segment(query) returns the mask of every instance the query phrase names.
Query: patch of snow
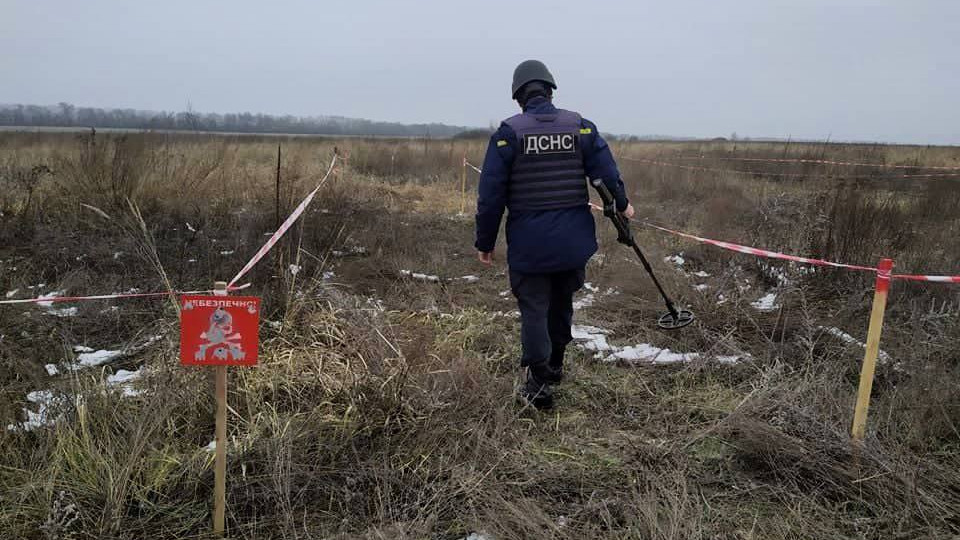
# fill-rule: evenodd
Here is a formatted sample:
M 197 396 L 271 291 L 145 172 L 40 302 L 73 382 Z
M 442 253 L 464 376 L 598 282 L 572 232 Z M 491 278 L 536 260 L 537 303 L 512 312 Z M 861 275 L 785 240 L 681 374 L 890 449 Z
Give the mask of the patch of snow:
M 19 291 L 19 289 L 13 289 L 15 290 L 8 291 L 6 294 L 6 298 L 11 298 L 16 295 Z
M 439 282 L 440 280 L 439 276 L 433 275 L 429 275 L 421 273 L 413 272 L 409 270 L 401 270 L 400 273 L 405 276 L 420 280 L 434 282 Z
M 481 279 L 477 276 L 473 275 L 467 275 L 459 278 L 458 279 L 465 282 L 469 283 L 473 283 L 478 281 Z
M 590 307 L 600 298 L 607 296 L 620 294 L 618 290 L 611 287 L 603 291 L 589 282 L 584 284 L 584 289 L 591 292 L 585 293 L 580 299 L 573 301 L 573 306 L 574 310 L 577 310 Z
M 372 307 L 375 311 L 380 312 L 385 312 L 385 307 L 382 301 L 377 298 L 371 297 L 366 299 L 366 304 Z
M 188 263 L 196 263 L 198 259 L 192 258 L 187 260 Z
M 495 540 L 494 537 L 490 536 L 485 533 L 479 532 L 471 532 L 468 536 L 463 539 L 466 540 Z
M 116 260 L 125 253 L 123 252 L 115 252 L 113 255 L 113 259 Z
M 598 327 L 579 325 L 574 325 L 571 332 L 574 340 L 581 349 L 594 352 L 596 358 L 609 362 L 618 361 L 625 361 L 633 363 L 648 363 L 656 365 L 683 363 L 697 361 L 705 356 L 701 353 L 679 353 L 644 343 L 632 346 L 619 347 L 608 342 L 609 331 Z M 750 355 L 710 356 L 719 363 L 732 364 L 747 359 Z
M 278 330 L 282 329 L 282 322 L 278 321 L 266 321 L 266 324 L 273 329 Z
M 119 350 L 99 350 L 91 352 L 87 352 L 79 354 L 76 359 L 79 366 L 84 367 L 93 367 L 101 365 L 119 357 L 123 355 L 125 351 Z
M 197 232 L 195 228 L 188 222 L 186 222 L 186 226 L 189 231 L 193 233 L 195 233 Z
M 584 325 L 572 325 L 571 332 L 573 338 L 582 349 L 599 353 L 612 350 L 615 348 L 609 344 L 606 337 L 611 333 L 607 330 L 592 326 Z
M 292 264 L 290 264 L 288 268 L 289 268 L 290 273 L 294 276 L 295 276 L 299 273 L 302 268 L 303 267 L 298 265 Z
M 683 253 L 679 253 L 681 254 L 665 257 L 664 260 L 666 262 L 671 262 L 677 266 L 683 266 L 686 262 L 683 256 Z
M 55 376 L 59 374 L 59 370 L 56 364 L 47 364 L 44 366 L 49 376 Z
M 723 294 L 718 294 L 717 296 L 717 300 L 716 305 L 721 305 L 725 304 L 728 300 Z
M 768 294 L 751 303 L 751 306 L 760 311 L 768 312 L 773 311 L 779 308 L 779 306 L 776 302 L 778 296 L 774 293 L 768 293 Z
M 345 257 L 351 255 L 363 255 L 367 253 L 366 247 L 358 246 L 352 246 L 345 251 L 343 250 L 335 250 L 331 251 L 331 254 L 336 257 Z
M 706 284 L 699 284 L 694 287 L 697 291 L 703 292 L 710 288 L 710 286 Z
M 50 416 L 49 411 L 50 406 L 54 405 L 62 400 L 62 397 L 55 395 L 52 390 L 39 390 L 28 393 L 26 397 L 27 401 L 37 406 L 37 411 L 27 408 L 22 409 L 27 419 L 19 424 L 11 424 L 7 426 L 7 431 L 16 431 L 18 430 L 29 431 L 52 424 L 53 420 Z
M 702 278 L 706 278 L 711 276 L 712 275 L 702 270 L 696 272 L 692 274 L 693 276 Z
M 324 271 L 322 274 L 322 279 L 325 280 L 330 280 L 336 277 L 335 273 L 332 271 Z
M 140 395 L 143 392 L 133 387 L 132 383 L 144 374 L 144 368 L 142 367 L 135 371 L 123 370 L 118 370 L 113 374 L 107 377 L 107 386 L 117 386 L 121 389 L 124 396 L 129 397 Z
M 131 371 L 122 369 L 118 370 L 107 378 L 107 382 L 110 384 L 120 384 L 132 382 L 143 375 L 142 368 L 135 371 Z
M 73 317 L 78 315 L 78 307 L 69 307 L 68 308 L 54 309 L 48 309 L 46 312 L 47 314 L 59 317 Z
M 817 328 L 830 334 L 848 344 L 855 345 L 861 348 L 866 348 L 866 343 L 862 342 L 853 336 L 835 327 L 825 327 L 821 326 Z M 881 349 L 878 353 L 878 359 L 882 362 L 888 362 L 892 361 L 892 357 Z
M 596 299 L 594 292 L 586 294 L 580 299 L 573 302 L 573 309 L 576 310 L 584 309 L 593 305 Z
M 80 345 L 75 345 L 72 350 L 76 353 L 85 353 L 94 352 L 94 349 L 91 348 L 86 346 Z
M 225 251 L 220 251 L 220 255 L 224 256 L 228 256 L 234 254 L 235 251 L 233 250 L 223 250 Z
M 52 292 L 39 296 L 40 301 L 37 302 L 37 305 L 44 308 L 51 308 L 54 302 L 52 300 L 44 301 L 43 300 L 56 298 L 64 295 L 67 291 L 52 291 Z M 42 284 L 37 286 L 39 288 L 43 286 Z
M 213 453 L 216 451 L 216 441 L 214 440 L 202 449 L 206 451 L 206 452 Z

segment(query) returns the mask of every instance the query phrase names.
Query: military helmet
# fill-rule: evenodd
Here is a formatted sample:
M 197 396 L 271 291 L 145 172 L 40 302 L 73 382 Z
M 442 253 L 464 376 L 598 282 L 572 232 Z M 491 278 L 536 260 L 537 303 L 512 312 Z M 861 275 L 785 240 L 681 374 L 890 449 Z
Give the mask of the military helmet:
M 536 60 L 527 60 L 520 63 L 514 71 L 512 89 L 512 98 L 516 100 L 519 90 L 526 84 L 533 81 L 542 81 L 546 83 L 555 90 L 557 87 L 554 78 L 543 62 Z

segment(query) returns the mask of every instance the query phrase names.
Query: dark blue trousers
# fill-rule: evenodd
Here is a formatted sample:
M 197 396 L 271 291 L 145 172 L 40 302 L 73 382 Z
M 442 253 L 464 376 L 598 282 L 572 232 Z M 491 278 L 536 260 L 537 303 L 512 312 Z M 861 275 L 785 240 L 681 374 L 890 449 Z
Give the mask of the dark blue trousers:
M 583 286 L 585 278 L 585 268 L 551 273 L 523 273 L 510 270 L 510 278 L 511 290 L 517 299 L 521 318 L 521 336 L 522 348 L 521 367 L 534 366 L 548 363 L 555 367 L 562 367 L 563 357 L 567 345 L 572 341 L 571 330 L 573 311 L 573 294 Z

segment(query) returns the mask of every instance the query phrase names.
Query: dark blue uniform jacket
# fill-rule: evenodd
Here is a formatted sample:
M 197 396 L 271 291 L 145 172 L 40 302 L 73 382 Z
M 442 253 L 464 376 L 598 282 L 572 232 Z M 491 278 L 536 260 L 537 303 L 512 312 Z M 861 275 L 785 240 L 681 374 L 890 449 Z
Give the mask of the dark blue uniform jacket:
M 524 273 L 547 273 L 582 268 L 597 249 L 594 218 L 588 205 L 580 207 L 535 211 L 510 211 L 507 219 L 506 232 L 508 248 L 508 263 L 511 270 Z M 508 202 L 508 185 L 514 158 L 521 150 L 520 143 L 513 129 L 503 123 L 490 139 L 484 161 L 479 186 L 476 226 L 476 248 L 483 252 L 494 251 L 502 217 Z M 617 201 L 617 209 L 623 211 L 628 203 L 618 169 L 606 141 L 601 137 L 593 123 L 584 119 L 581 127 L 588 129 L 589 133 L 579 135 L 585 170 L 588 178 L 602 178 Z M 557 110 L 547 98 L 535 97 L 528 102 L 523 112 L 549 114 Z M 498 140 L 508 143 L 498 145 Z

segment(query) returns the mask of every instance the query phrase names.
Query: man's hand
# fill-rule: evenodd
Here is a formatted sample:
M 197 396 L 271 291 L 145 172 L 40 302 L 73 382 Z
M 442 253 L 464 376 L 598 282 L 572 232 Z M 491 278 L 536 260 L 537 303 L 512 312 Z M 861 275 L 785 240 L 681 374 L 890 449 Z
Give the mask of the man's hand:
M 494 252 L 484 252 L 478 251 L 478 260 L 482 263 L 489 266 L 493 264 Z
M 635 209 L 629 202 L 627 207 L 621 214 L 628 219 L 632 219 L 633 218 L 635 214 Z

